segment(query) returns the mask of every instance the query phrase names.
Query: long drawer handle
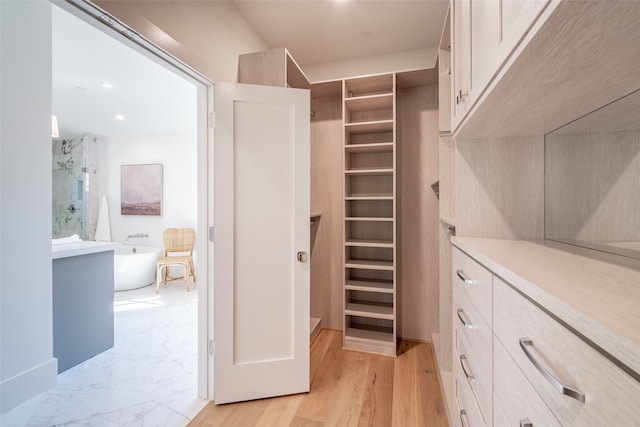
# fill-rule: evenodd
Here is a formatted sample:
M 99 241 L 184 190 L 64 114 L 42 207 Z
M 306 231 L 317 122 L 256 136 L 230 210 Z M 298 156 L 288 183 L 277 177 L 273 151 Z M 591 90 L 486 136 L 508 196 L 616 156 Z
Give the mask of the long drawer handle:
M 462 409 L 459 413 L 460 415 L 460 419 L 462 427 L 468 427 L 468 424 L 466 420 L 467 419 L 466 410 Z
M 463 325 L 466 328 L 471 330 L 476 329 L 476 326 L 470 323 L 467 318 L 465 313 L 464 313 L 463 309 L 457 309 L 457 315 L 460 321 Z
M 460 355 L 459 357 L 461 366 L 466 377 L 470 383 L 474 384 L 478 383 L 476 378 L 473 374 L 470 368 L 465 367 L 465 364 L 468 364 L 468 360 L 466 356 L 467 355 Z
M 473 285 L 474 283 L 474 281 L 466 277 L 465 272 L 464 274 L 463 270 L 457 270 L 456 272 L 458 277 L 466 284 L 469 285 Z
M 520 346 L 527 357 L 534 366 L 552 386 L 562 394 L 575 399 L 585 404 L 586 399 L 584 393 L 572 387 L 563 385 L 562 383 L 531 354 L 528 347 L 532 346 L 534 342 L 529 338 L 525 337 L 519 339 Z
M 534 427 L 534 425 L 528 417 L 523 419 L 519 422 L 520 427 Z

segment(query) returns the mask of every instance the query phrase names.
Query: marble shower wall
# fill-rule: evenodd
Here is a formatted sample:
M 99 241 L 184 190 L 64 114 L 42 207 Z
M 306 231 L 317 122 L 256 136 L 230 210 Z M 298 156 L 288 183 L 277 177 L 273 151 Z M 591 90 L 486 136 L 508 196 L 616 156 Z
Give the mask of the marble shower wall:
M 94 135 L 85 134 L 78 138 L 68 139 L 53 139 L 52 144 L 52 215 L 52 238 L 58 238 L 78 234 L 83 240 L 94 240 L 99 207 L 98 176 L 98 140 Z

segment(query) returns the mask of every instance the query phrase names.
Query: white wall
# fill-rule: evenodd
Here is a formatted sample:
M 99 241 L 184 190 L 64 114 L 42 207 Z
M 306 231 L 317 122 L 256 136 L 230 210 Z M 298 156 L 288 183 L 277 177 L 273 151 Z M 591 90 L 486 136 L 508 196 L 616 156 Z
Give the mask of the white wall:
M 135 238 L 124 244 L 132 244 L 162 247 L 162 233 L 165 228 L 190 226 L 197 229 L 197 135 L 195 130 L 187 131 L 128 137 L 102 139 L 100 144 L 100 193 L 108 197 L 110 212 L 112 240 L 124 242 L 129 234 L 144 233 L 149 234 L 149 238 L 141 239 Z M 120 214 L 120 167 L 125 164 L 148 164 L 151 163 L 163 163 L 163 209 L 162 216 L 124 216 Z
M 51 130 L 50 126 L 51 104 L 51 4 L 47 1 L 0 1 L 0 88 L 0 140 L 0 311 L 0 411 L 3 413 L 55 385 L 57 377 L 57 360 L 53 358 L 52 309 L 51 212 Z
M 268 49 L 270 48 L 240 14 L 233 3 L 228 1 L 129 1 L 97 0 L 97 4 L 111 14 L 213 81 L 226 82 L 237 82 L 238 55 Z

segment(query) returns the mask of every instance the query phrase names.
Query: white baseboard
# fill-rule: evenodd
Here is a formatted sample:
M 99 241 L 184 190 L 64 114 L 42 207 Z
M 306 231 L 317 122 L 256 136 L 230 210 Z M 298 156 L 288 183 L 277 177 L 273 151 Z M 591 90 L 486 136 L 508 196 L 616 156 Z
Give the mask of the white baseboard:
M 25 402 L 41 393 L 45 392 L 57 384 L 57 375 L 58 363 L 57 359 L 53 358 L 52 359 L 27 371 L 21 373 L 4 381 L 0 382 L 0 413 L 3 414 Z

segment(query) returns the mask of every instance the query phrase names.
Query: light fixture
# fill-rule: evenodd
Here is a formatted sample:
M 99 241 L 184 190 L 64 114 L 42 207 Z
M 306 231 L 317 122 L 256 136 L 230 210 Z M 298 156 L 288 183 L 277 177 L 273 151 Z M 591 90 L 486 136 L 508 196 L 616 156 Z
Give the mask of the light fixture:
M 57 117 L 56 116 L 52 114 L 51 117 L 51 136 L 52 138 L 56 138 L 59 137 L 59 133 Z
M 100 83 L 100 85 L 106 88 L 113 88 L 113 85 L 110 83 L 106 81 L 104 81 Z
M 115 117 L 116 120 L 122 121 L 124 120 L 124 116 L 121 114 L 116 114 Z

